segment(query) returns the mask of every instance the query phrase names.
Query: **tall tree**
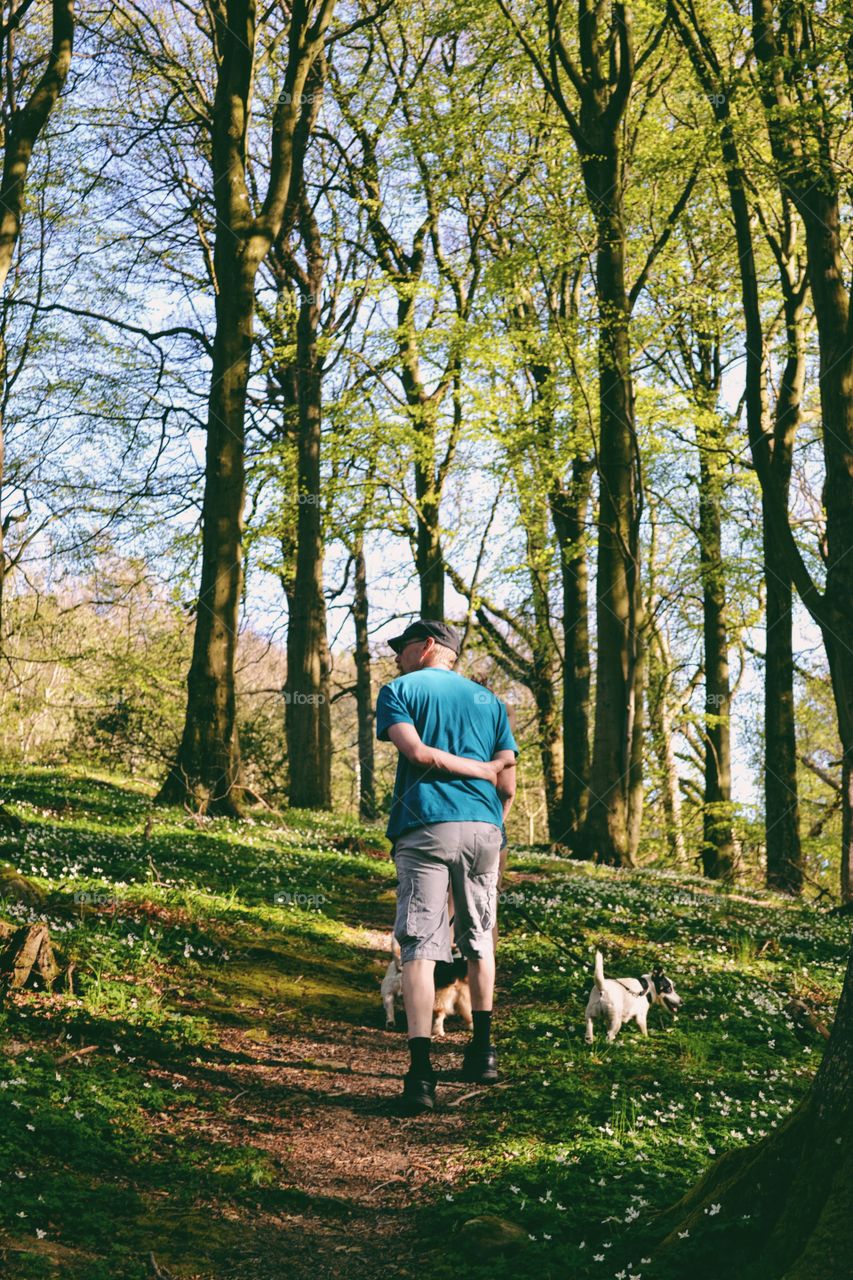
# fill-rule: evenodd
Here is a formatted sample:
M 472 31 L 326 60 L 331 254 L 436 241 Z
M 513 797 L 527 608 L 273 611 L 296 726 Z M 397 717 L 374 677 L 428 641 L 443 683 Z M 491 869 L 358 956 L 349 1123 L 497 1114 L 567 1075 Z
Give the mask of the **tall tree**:
M 523 377 L 523 397 L 515 408 L 513 429 L 504 440 L 519 498 L 519 518 L 525 536 L 532 616 L 527 683 L 536 705 L 549 834 L 553 841 L 575 848 L 588 805 L 590 766 L 590 665 L 588 609 L 588 524 L 594 468 L 591 423 L 584 423 L 584 397 L 579 384 L 580 299 L 584 273 L 582 260 L 559 261 L 575 247 L 565 240 L 553 255 L 537 254 L 536 281 L 524 252 L 513 262 L 511 228 L 488 237 L 490 250 L 500 264 L 509 333 Z M 552 626 L 550 514 L 557 549 L 562 600 L 562 647 L 556 640 Z M 562 705 L 558 714 L 557 676 L 562 670 Z M 501 660 L 493 632 L 485 622 L 497 661 Z M 577 215 L 570 204 L 567 222 L 571 225 Z
M 292 377 L 283 381 L 295 392 L 295 402 L 284 408 L 292 417 L 286 428 L 296 446 L 296 537 L 293 573 L 285 578 L 288 609 L 285 721 L 290 769 L 289 802 L 296 807 L 329 809 L 332 803 L 331 782 L 332 743 L 330 705 L 330 665 L 323 584 L 324 549 L 321 493 L 322 403 L 325 349 L 321 341 L 321 299 L 327 263 L 322 234 L 302 169 L 306 142 L 318 114 L 325 76 L 325 58 L 317 57 L 306 84 L 309 109 L 300 120 L 298 153 L 291 181 L 292 193 L 269 261 L 279 289 L 288 282 L 295 287 L 298 304 Z M 301 261 L 292 241 L 296 230 L 305 252 Z
M 733 114 L 734 84 L 727 86 L 707 19 L 678 0 L 669 0 L 669 11 L 703 89 L 708 93 L 719 129 L 720 147 L 736 233 L 746 338 L 746 411 L 750 448 L 766 507 L 766 518 L 785 570 L 822 633 L 831 673 L 842 748 L 842 814 L 841 891 L 845 900 L 853 896 L 853 650 L 847 638 L 853 631 L 853 479 L 853 338 L 841 236 L 840 182 L 833 129 L 823 76 L 830 74 L 815 53 L 814 13 L 805 5 L 786 2 L 778 11 L 769 0 L 754 0 L 752 11 L 752 46 L 759 73 L 760 94 L 780 191 L 789 198 L 804 224 L 808 272 L 818 334 L 826 522 L 824 587 L 821 591 L 808 568 L 793 533 L 782 478 L 772 465 L 773 437 L 769 421 L 765 380 L 765 346 L 747 174 Z
M 26 197 L 27 176 L 34 148 L 65 86 L 71 64 L 75 25 L 74 0 L 53 0 L 51 7 L 51 35 L 49 51 L 45 54 L 26 49 L 26 59 L 23 65 L 15 45 L 21 34 L 21 25 L 31 4 L 4 5 L 0 11 L 0 62 L 6 70 L 2 111 L 2 136 L 3 162 L 0 180 L 0 295 L 4 292 L 19 240 Z M 0 506 L 0 621 L 3 615 L 3 593 L 7 560 L 4 544 L 11 517 Z M 8 360 L 4 317 L 0 330 L 0 399 L 5 404 L 7 397 Z M 0 500 L 5 476 L 5 430 L 0 418 Z
M 242 577 L 245 488 L 245 412 L 252 353 L 257 271 L 281 230 L 298 145 L 308 141 L 297 129 L 302 115 L 312 109 L 305 90 L 314 61 L 321 53 L 336 0 L 296 0 L 290 9 L 283 86 L 272 115 L 268 190 L 255 210 L 248 187 L 250 120 L 255 73 L 258 18 L 255 0 L 222 0 L 211 7 L 212 21 L 208 32 L 217 64 L 210 147 L 217 226 L 213 256 L 216 285 L 216 318 L 208 409 L 202 528 L 202 564 L 185 725 L 177 757 L 157 797 L 160 803 L 192 802 L 210 812 L 238 814 L 239 756 L 236 734 L 234 677 Z
M 595 226 L 595 273 L 599 360 L 597 468 L 599 487 L 596 611 L 597 640 L 595 722 L 589 805 L 580 842 L 584 854 L 614 863 L 630 863 L 629 790 L 637 794 L 637 739 L 634 734 L 642 606 L 640 571 L 641 474 L 635 419 L 630 340 L 631 313 L 649 272 L 693 186 L 695 172 L 675 202 L 632 285 L 628 286 L 625 201 L 628 163 L 636 134 L 626 123 L 639 71 L 658 49 L 665 27 L 654 27 L 637 58 L 630 7 L 615 0 L 608 5 L 580 0 L 575 29 L 565 29 L 560 0 L 547 0 L 544 53 L 512 11 L 508 0 L 497 2 L 566 123 L 578 155 L 587 201 Z
M 803 888 L 804 870 L 800 830 L 796 724 L 794 696 L 793 589 L 790 566 L 777 550 L 767 502 L 762 500 L 763 567 L 766 590 L 765 663 L 765 762 L 764 767 L 765 833 L 768 888 L 797 896 Z M 784 309 L 785 335 L 785 356 L 776 398 L 768 464 L 774 476 L 780 503 L 788 507 L 795 439 L 801 422 L 806 363 L 806 300 L 809 281 L 798 243 L 798 221 L 789 196 L 782 191 L 780 213 L 775 227 L 757 204 L 767 240 L 776 262 Z
M 683 245 L 689 267 L 682 285 L 681 299 L 675 306 L 674 335 L 694 418 L 698 460 L 698 521 L 699 567 L 703 604 L 703 663 L 705 683 L 704 737 L 704 779 L 702 865 L 706 877 L 730 880 L 734 871 L 734 845 L 731 784 L 731 691 L 729 669 L 729 629 L 726 566 L 723 550 L 723 496 L 730 482 L 726 425 L 722 419 L 719 402 L 722 390 L 724 329 L 721 282 L 715 279 L 716 267 L 708 259 L 706 248 L 697 244 L 694 230 L 687 228 Z
M 629 336 L 630 306 L 626 281 L 623 128 L 636 70 L 630 10 L 617 1 L 606 7 L 584 0 L 579 3 L 576 36 L 579 48 L 579 64 L 563 29 L 559 2 L 547 0 L 548 42 L 546 68 L 523 32 L 521 37 L 537 65 L 546 88 L 561 109 L 578 152 L 588 200 L 596 229 L 596 290 L 599 309 L 599 535 L 596 586 L 597 648 L 595 726 L 589 805 L 582 839 L 587 855 L 618 864 L 629 860 L 627 788 L 634 713 L 634 675 L 638 626 L 639 542 L 637 454 Z M 563 82 L 568 79 L 579 101 L 579 110 L 570 105 Z

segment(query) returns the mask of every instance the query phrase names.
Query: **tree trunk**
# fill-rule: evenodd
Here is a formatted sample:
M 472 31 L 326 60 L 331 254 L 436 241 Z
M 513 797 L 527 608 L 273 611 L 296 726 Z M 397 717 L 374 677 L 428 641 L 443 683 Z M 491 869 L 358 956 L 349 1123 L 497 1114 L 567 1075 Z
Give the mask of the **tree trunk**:
M 440 498 L 435 486 L 434 455 L 434 436 L 429 428 L 423 428 L 420 443 L 428 456 L 424 462 L 415 461 L 415 492 L 418 506 L 417 519 L 416 566 L 420 587 L 420 617 L 444 621 L 445 597 L 444 555 L 441 543 L 439 524 Z
M 401 378 L 411 423 L 415 434 L 414 467 L 416 510 L 415 563 L 420 589 L 420 617 L 444 621 L 445 597 L 445 579 L 444 558 L 440 535 L 440 514 L 441 486 L 437 481 L 436 444 L 436 405 L 427 392 L 422 380 L 415 325 L 416 293 L 410 284 L 398 303 L 398 342 L 401 359 Z M 422 253 L 416 260 L 421 264 L 416 275 L 419 281 L 423 262 Z
M 427 391 L 421 369 L 417 307 L 426 260 L 425 243 L 428 235 L 437 240 L 439 210 L 434 200 L 428 166 L 419 166 L 429 212 L 413 235 L 411 251 L 406 251 L 382 220 L 383 194 L 377 155 L 378 134 L 373 134 L 349 112 L 349 104 L 342 103 L 342 111 L 362 144 L 363 160 L 350 191 L 363 205 L 377 260 L 397 297 L 397 324 L 395 336 L 399 361 L 399 374 L 406 402 L 408 422 L 414 433 L 415 525 L 412 537 L 415 566 L 420 585 L 420 617 L 443 621 L 445 606 L 445 570 L 439 523 L 442 491 L 460 425 L 458 397 L 454 410 L 454 431 L 443 464 L 437 465 L 437 424 L 440 407 L 449 389 L 459 387 L 459 355 L 453 352 L 433 393 Z M 457 295 L 457 315 L 463 320 L 471 297 L 460 309 L 461 295 Z
M 639 567 L 639 459 L 636 440 L 629 332 L 631 308 L 625 278 L 624 180 L 626 163 L 622 151 L 625 115 L 633 86 L 635 67 L 631 12 L 618 0 L 610 6 L 581 2 L 571 40 L 564 39 L 559 0 L 546 0 L 549 52 L 547 73 L 505 1 L 497 2 L 509 20 L 568 127 L 580 159 L 586 197 L 596 228 L 596 288 L 599 352 L 599 532 L 596 583 L 597 648 L 595 726 L 588 809 L 578 844 L 580 855 L 620 865 L 629 857 L 627 795 L 633 725 L 633 692 L 636 656 Z M 569 102 L 575 93 L 579 102 L 578 112 Z
M 0 296 L 5 290 L 5 286 L 18 244 L 25 199 L 27 175 L 34 147 L 50 116 L 66 83 L 71 63 L 75 25 L 74 0 L 52 0 L 51 48 L 45 69 L 23 107 L 17 108 L 12 100 L 13 88 L 9 87 L 10 100 L 4 104 L 4 139 L 2 176 L 0 180 Z M 4 618 L 4 593 L 7 565 L 5 542 L 10 522 L 2 511 L 2 497 L 5 478 L 5 422 L 0 414 L 0 637 Z M 7 355 L 4 318 L 0 342 L 0 404 L 6 405 Z M 3 37 L 10 42 L 14 28 L 11 12 Z M 12 53 L 8 52 L 9 75 L 14 77 Z M 0 43 L 0 59 L 6 61 L 6 52 Z M 19 8 L 14 21 L 23 16 L 24 8 Z
M 549 837 L 553 841 L 560 840 L 561 828 L 559 807 L 562 769 L 555 675 L 555 646 L 551 628 L 551 603 L 548 590 L 551 552 L 548 525 L 548 508 L 541 500 L 539 482 L 540 471 L 534 458 L 532 483 L 521 458 L 516 464 L 519 474 L 519 488 L 521 516 L 526 538 L 527 568 L 530 585 L 530 597 L 533 616 L 529 687 L 535 702 L 537 713 L 537 735 L 544 787 Z
M 793 681 L 793 601 L 790 571 L 779 554 L 764 502 L 762 513 L 764 568 L 766 591 L 765 697 L 765 836 L 767 863 L 766 880 L 768 888 L 792 895 L 800 894 L 803 884 L 803 859 L 800 839 L 795 716 Z
M 323 572 L 324 555 L 321 474 L 323 361 L 317 344 L 320 321 L 319 298 L 326 268 L 320 230 L 303 187 L 300 191 L 300 230 L 307 262 L 303 269 L 289 253 L 283 253 L 282 260 L 298 286 L 299 308 L 296 333 L 296 375 L 297 519 L 295 572 L 289 602 L 287 641 L 287 676 L 285 686 L 285 726 L 290 766 L 289 804 L 305 809 L 329 809 L 332 803 L 331 774 L 330 659 L 328 649 Z
M 705 688 L 703 843 L 702 860 L 705 876 L 716 879 L 731 879 L 734 867 L 731 796 L 730 695 L 725 585 L 723 565 L 720 503 L 723 485 L 714 451 L 718 433 L 713 433 L 700 457 L 700 498 L 699 507 L 700 563 L 703 591 L 703 616 Z
M 681 813 L 681 794 L 673 740 L 672 717 L 669 702 L 672 662 L 668 644 L 664 635 L 656 624 L 651 622 L 648 651 L 650 693 L 648 700 L 651 735 L 662 781 L 662 801 L 669 851 L 676 864 L 682 865 L 687 861 Z M 653 697 L 650 692 L 654 686 L 655 692 Z
M 637 629 L 634 583 L 639 572 L 633 400 L 628 333 L 629 308 L 625 285 L 624 262 L 625 237 L 621 214 L 621 163 L 615 138 L 602 140 L 602 151 L 583 164 L 597 225 L 597 292 L 599 308 L 600 416 L 599 467 L 599 536 L 596 587 L 597 642 L 595 728 L 590 784 L 590 802 L 581 841 L 585 855 L 620 866 L 629 860 L 627 793 L 633 728 L 632 701 Z
M 656 1222 L 657 1248 L 652 1244 L 654 1276 L 667 1280 L 689 1276 L 697 1280 L 719 1280 L 721 1257 L 729 1280 L 837 1280 L 850 1275 L 850 1259 L 853 1254 L 853 1128 L 853 957 L 851 953 L 840 1003 L 827 1049 L 807 1100 L 777 1130 L 756 1146 L 731 1152 L 716 1161 L 699 1184 Z M 713 1217 L 707 1211 L 717 1205 Z
M 853 338 L 842 245 L 839 179 L 827 130 L 827 110 L 818 76 L 823 67 L 816 55 L 811 9 L 797 4 L 783 14 L 777 31 L 772 0 L 753 0 L 753 38 L 769 138 L 783 193 L 791 199 L 802 219 L 805 231 L 809 279 L 818 334 L 820 396 L 825 475 L 823 502 L 826 513 L 825 561 L 827 582 L 821 598 L 793 551 L 790 556 L 804 600 L 821 627 L 831 673 L 844 761 L 853 759 L 853 659 L 848 642 L 853 630 L 853 421 Z M 849 785 L 842 788 L 842 893 L 849 892 L 850 845 L 853 817 L 850 808 L 852 797 Z M 801 121 L 808 125 L 805 145 L 801 131 Z
M 175 762 L 157 797 L 158 803 L 180 803 L 187 800 L 205 812 L 238 815 L 239 756 L 236 729 L 235 665 L 242 577 L 243 510 L 245 498 L 244 444 L 244 413 L 251 355 L 255 272 L 231 261 L 230 246 L 217 260 L 216 330 L 209 402 L 202 523 L 202 569 L 191 663 L 188 678 L 188 705 L 182 739 Z M 219 235 L 217 245 L 226 239 Z
M 561 558 L 564 649 L 563 694 L 563 771 L 559 840 L 574 850 L 588 810 L 590 770 L 590 659 L 588 603 L 588 556 L 586 546 L 586 526 L 595 461 L 582 457 L 575 457 L 570 484 L 551 495 L 551 511 Z
M 253 215 L 247 182 L 249 121 L 255 65 L 256 7 L 254 0 L 228 0 L 216 10 L 217 81 L 212 113 L 212 174 L 217 223 L 214 251 L 214 273 L 217 285 L 215 330 L 209 399 L 202 529 L 202 569 L 184 728 L 179 751 L 157 798 L 159 803 L 187 803 L 216 814 L 238 815 L 239 755 L 236 732 L 235 664 L 242 579 L 243 508 L 245 497 L 245 408 L 253 342 L 254 294 L 256 274 L 281 229 L 295 169 L 298 173 L 309 135 L 303 120 L 315 110 L 304 92 L 314 61 L 320 53 L 335 0 L 323 0 L 312 24 L 312 0 L 295 0 L 290 17 L 289 55 L 284 84 L 273 114 L 271 159 L 267 192 L 259 212 Z
M 766 498 L 762 492 L 763 560 L 766 592 L 765 693 L 765 834 L 768 887 L 787 894 L 800 895 L 803 884 L 803 862 L 799 819 L 793 649 L 793 592 L 791 570 L 775 539 Z M 775 474 L 781 501 L 787 510 L 794 442 L 799 427 L 806 365 L 805 298 L 808 276 L 800 270 L 795 253 L 796 226 L 788 198 L 783 201 L 784 231 L 780 241 L 768 235 L 777 262 L 785 309 L 787 356 L 776 404 L 771 466 Z
M 647 640 L 644 628 L 639 628 L 637 637 L 633 692 L 633 718 L 628 785 L 628 848 L 627 865 L 635 865 L 638 852 L 642 829 L 644 785 L 643 756 L 644 752 L 645 718 L 644 714 L 647 653 Z
M 853 751 L 848 750 L 844 755 L 842 763 L 842 796 L 841 800 L 842 818 L 842 838 L 840 888 L 842 903 L 853 902 Z
M 356 700 L 358 728 L 359 790 L 359 814 L 366 821 L 374 820 L 377 815 L 375 787 L 374 738 L 374 712 L 371 683 L 371 658 L 369 646 L 367 578 L 363 548 L 363 536 L 359 530 L 354 550 L 355 564 L 355 586 L 352 610 L 355 630 Z

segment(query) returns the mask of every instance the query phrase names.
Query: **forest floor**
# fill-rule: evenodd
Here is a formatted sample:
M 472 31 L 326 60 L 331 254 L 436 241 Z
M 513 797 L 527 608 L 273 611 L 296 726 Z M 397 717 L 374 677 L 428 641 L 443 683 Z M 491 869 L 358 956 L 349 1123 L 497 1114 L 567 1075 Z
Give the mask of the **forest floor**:
M 780 1122 L 806 1092 L 823 1048 L 821 1036 L 796 1029 L 784 1008 L 797 995 L 829 1024 L 849 945 L 850 921 L 749 888 L 726 895 L 692 874 L 601 869 L 530 850 L 514 850 L 501 908 L 500 987 L 496 1024 L 503 1080 L 494 1088 L 473 1088 L 452 1079 L 467 1037 L 452 1020 L 434 1058 L 443 1075 L 433 1116 L 405 1120 L 394 1113 L 406 1059 L 404 1032 L 386 1032 L 379 996 L 393 916 L 394 874 L 378 832 L 330 815 L 254 812 L 248 822 L 198 822 L 177 811 L 153 811 L 144 786 L 65 771 L 28 771 L 0 776 L 0 801 L 24 826 L 3 836 L 0 919 L 48 921 L 62 961 L 75 964 L 74 994 L 16 993 L 0 1007 L 0 1274 L 19 1280 L 66 1276 L 74 1280 L 283 1280 L 537 1276 L 538 1280 L 655 1276 L 641 1249 L 643 1222 L 681 1195 L 717 1155 L 757 1139 Z M 596 944 L 613 976 L 637 975 L 662 962 L 686 1002 L 677 1020 L 653 1012 L 648 1040 L 626 1027 L 614 1044 L 583 1044 L 583 1014 Z

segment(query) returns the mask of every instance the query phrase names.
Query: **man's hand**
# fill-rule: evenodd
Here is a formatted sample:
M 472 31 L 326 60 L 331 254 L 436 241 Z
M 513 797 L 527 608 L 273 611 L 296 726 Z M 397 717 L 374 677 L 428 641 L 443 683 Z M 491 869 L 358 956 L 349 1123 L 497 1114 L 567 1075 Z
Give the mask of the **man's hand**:
M 388 737 L 402 755 L 412 763 L 440 774 L 484 780 L 495 785 L 503 797 L 503 790 L 500 780 L 507 773 L 509 765 L 515 765 L 513 752 L 502 752 L 493 761 L 482 761 L 458 756 L 424 744 L 413 724 L 402 722 L 389 726 Z
M 506 770 L 514 767 L 515 763 L 514 759 L 511 761 L 497 757 L 486 763 L 486 766 L 492 775 L 488 780 L 492 782 L 498 789 L 500 787 L 501 774 Z

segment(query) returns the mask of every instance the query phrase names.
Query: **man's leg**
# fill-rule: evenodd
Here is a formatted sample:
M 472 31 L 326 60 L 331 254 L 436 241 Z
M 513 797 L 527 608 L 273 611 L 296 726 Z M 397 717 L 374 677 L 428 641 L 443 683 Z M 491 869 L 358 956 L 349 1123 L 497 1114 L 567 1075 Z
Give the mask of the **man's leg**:
M 508 844 L 503 844 L 500 854 L 498 881 L 498 891 L 499 895 L 502 886 L 508 854 Z M 495 921 L 492 932 L 493 940 L 493 948 L 496 953 L 499 933 L 498 925 L 497 910 L 496 912 Z
M 494 954 L 488 954 L 476 959 L 468 958 L 468 974 L 471 993 L 472 1011 L 491 1011 L 493 1004 L 496 965 Z
M 500 829 L 486 823 L 461 823 L 460 828 L 460 857 L 450 865 L 456 911 L 455 929 L 458 945 L 467 959 L 472 1004 L 473 1038 L 465 1053 L 463 1072 L 466 1078 L 485 1084 L 497 1080 L 496 1054 L 491 1042 L 491 1026 L 495 979 L 495 965 L 493 935 L 497 906 L 497 886 L 500 857 L 501 835 Z
M 491 1026 L 495 980 L 495 959 L 493 953 L 476 959 L 468 959 L 468 973 L 471 992 L 473 1031 L 471 1054 L 487 1054 L 491 1044 Z
M 408 1115 L 432 1109 L 435 1089 L 434 1074 L 430 1060 L 431 1034 L 435 999 L 434 968 L 437 959 L 451 960 L 450 937 L 447 909 L 448 867 L 441 857 L 442 845 L 429 826 L 407 833 L 395 843 L 394 857 L 398 875 L 398 898 L 395 934 L 401 946 L 403 996 L 408 1022 L 408 1041 L 411 1063 L 404 1082 L 403 1106 Z
M 415 959 L 403 964 L 402 975 L 403 996 L 407 1019 L 409 1040 L 425 1037 L 429 1039 L 431 1032 L 435 999 L 434 974 L 435 960 L 427 959 Z

